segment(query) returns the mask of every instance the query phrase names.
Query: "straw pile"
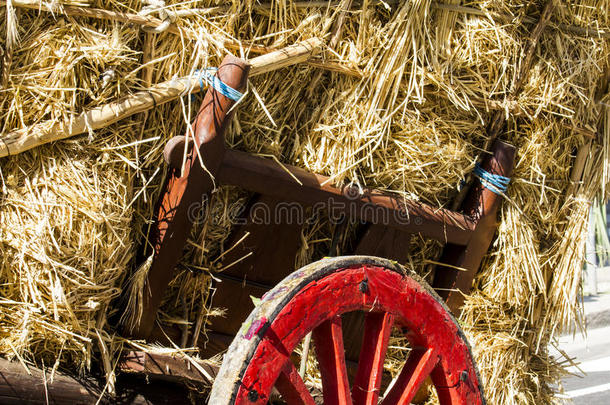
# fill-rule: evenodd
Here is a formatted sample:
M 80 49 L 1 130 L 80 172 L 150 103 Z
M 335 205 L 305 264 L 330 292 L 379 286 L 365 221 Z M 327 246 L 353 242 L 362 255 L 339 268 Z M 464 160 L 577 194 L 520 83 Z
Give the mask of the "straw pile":
M 216 66 L 228 51 L 245 58 L 316 36 L 327 42 L 319 60 L 253 78 L 226 137 L 232 147 L 267 155 L 332 177 L 336 184 L 350 183 L 389 190 L 449 209 L 461 184 L 494 135 L 519 147 L 514 177 L 500 212 L 498 236 L 463 310 L 462 322 L 474 348 L 490 404 L 549 403 L 556 394 L 551 387 L 561 375 L 561 363 L 550 358 L 545 348 L 561 330 L 579 318 L 577 299 L 590 200 L 607 192 L 610 130 L 607 89 L 610 22 L 610 1 L 553 2 L 548 24 L 537 24 L 547 3 L 504 0 L 382 2 L 370 0 L 360 2 L 226 1 L 167 2 L 176 19 L 167 31 L 159 34 L 146 32 L 136 14 L 146 5 L 138 0 L 55 1 L 50 4 L 29 0 L 1 1 L 0 139 L 17 130 L 71 119 L 83 111 L 201 67 Z M 168 138 L 183 133 L 200 98 L 185 97 L 89 134 L 0 159 L 0 352 L 25 361 L 90 369 L 93 359 L 102 365 L 112 383 L 114 363 L 123 341 L 108 321 L 118 310 L 117 298 L 129 286 L 137 286 L 145 270 L 134 271 L 136 248 L 146 240 L 147 225 L 164 173 L 161 151 Z M 203 305 L 212 273 L 223 269 L 221 255 L 238 205 L 247 202 L 248 194 L 225 186 L 215 194 L 214 223 L 194 229 L 183 260 L 190 270 L 181 270 L 172 283 L 159 316 L 161 322 L 195 328 L 215 312 Z M 304 231 L 304 245 L 297 259 L 298 266 L 328 253 L 332 227 L 323 221 Z M 416 240 L 415 253 L 408 264 L 425 275 L 440 250 L 438 244 Z M 531 41 L 536 25 L 544 29 L 534 47 Z M 144 24 L 159 26 L 159 9 Z

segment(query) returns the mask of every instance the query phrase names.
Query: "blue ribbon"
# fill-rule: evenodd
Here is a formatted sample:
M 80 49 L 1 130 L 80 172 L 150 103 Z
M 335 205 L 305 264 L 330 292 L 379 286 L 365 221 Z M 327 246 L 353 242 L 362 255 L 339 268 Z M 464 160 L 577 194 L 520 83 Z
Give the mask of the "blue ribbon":
M 485 170 L 477 163 L 474 170 L 474 175 L 478 177 L 484 187 L 497 194 L 502 195 L 506 192 L 508 186 L 511 178 L 495 174 L 493 174 Z
M 206 68 L 202 70 L 195 70 L 194 72 L 198 77 L 201 90 L 203 90 L 204 86 L 204 82 L 211 86 L 218 92 L 224 96 L 236 102 L 240 100 L 243 96 L 243 94 L 237 90 L 229 86 L 220 80 L 215 74 L 210 72 L 215 72 L 218 70 L 215 68 Z

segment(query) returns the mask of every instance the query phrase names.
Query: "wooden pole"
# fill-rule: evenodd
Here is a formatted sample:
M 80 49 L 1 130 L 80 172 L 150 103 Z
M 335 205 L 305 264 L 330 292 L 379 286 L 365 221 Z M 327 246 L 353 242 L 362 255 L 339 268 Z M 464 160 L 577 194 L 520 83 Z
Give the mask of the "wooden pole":
M 525 50 L 516 79 L 513 84 L 509 97 L 509 102 L 515 100 L 522 89 L 526 79 L 532 66 L 536 49 L 542 34 L 549 24 L 551 16 L 557 5 L 557 0 L 548 0 L 545 6 L 536 25 L 530 35 L 529 42 Z M 488 150 L 498 136 L 503 130 L 506 119 L 506 114 L 502 111 L 497 111 L 492 120 L 488 132 L 488 138 L 484 149 Z
M 523 54 L 521 61 L 520 67 L 506 102 L 510 104 L 514 103 L 522 89 L 524 83 L 533 62 L 533 57 L 537 48 L 541 35 L 548 26 L 552 15 L 557 5 L 557 0 L 548 0 L 544 8 L 536 25 L 530 35 L 529 42 Z M 503 131 L 506 121 L 506 113 L 502 110 L 497 110 L 491 120 L 487 130 L 488 137 L 483 149 L 487 152 L 498 137 Z M 468 192 L 469 187 L 467 186 L 462 188 L 456 198 L 451 209 L 455 210 L 461 205 Z M 468 184 L 472 184 L 472 174 L 467 179 Z
M 153 384 L 149 384 L 141 378 L 120 378 L 117 385 L 117 395 L 113 397 L 104 394 L 104 382 L 90 377 L 86 378 L 76 378 L 60 373 L 55 373 L 51 381 L 50 372 L 29 366 L 27 371 L 21 364 L 13 362 L 0 358 L 0 404 L 28 404 L 32 405 L 57 404 L 94 404 L 98 403 L 107 404 L 159 404 L 178 405 L 191 403 L 188 396 L 188 390 L 182 386 L 162 381 L 157 381 Z
M 67 5 L 55 4 L 50 2 L 34 0 L 13 0 L 13 6 L 33 10 L 45 11 L 72 16 L 93 18 L 136 24 L 151 28 L 155 28 L 161 25 L 163 21 L 157 18 L 149 16 L 144 16 L 133 13 L 127 13 L 96 8 L 83 7 Z M 175 25 L 171 25 L 167 30 L 175 34 L 179 34 L 179 31 Z M 5 0 L 0 0 L 0 5 L 5 4 Z
M 84 112 L 71 120 L 63 122 L 47 121 L 22 129 L 15 130 L 0 137 L 0 157 L 17 154 L 44 144 L 89 132 L 105 127 L 135 114 L 143 112 L 176 99 L 185 94 L 192 93 L 198 93 L 200 89 L 199 79 L 195 76 L 186 76 L 157 84 L 146 90 L 138 92 L 119 101 L 110 103 Z M 317 38 L 313 38 L 258 57 L 248 61 L 251 67 L 250 76 L 255 76 L 306 61 L 317 51 L 322 42 Z
M 13 6 L 28 9 L 53 12 L 78 17 L 96 18 L 140 25 L 151 28 L 156 28 L 163 24 L 163 21 L 155 17 L 95 8 L 66 5 L 55 5 L 50 2 L 35 0 L 13 0 Z M 430 7 L 434 9 L 445 10 L 453 12 L 484 17 L 490 17 L 505 23 L 513 22 L 514 15 L 490 12 L 478 8 L 437 2 L 431 2 Z M 560 23 L 555 26 L 560 31 L 570 33 L 574 35 L 586 37 L 610 38 L 610 32 L 593 28 Z M 316 8 L 337 7 L 341 6 L 341 1 L 298 1 L 291 4 L 291 7 L 300 8 Z M 196 32 L 189 29 L 180 29 L 174 24 L 170 24 L 166 31 L 177 35 L 183 35 L 192 39 L 196 39 Z M 192 10 L 194 14 L 206 15 L 212 13 L 220 13 L 229 10 L 228 6 L 222 5 L 203 9 Z M 267 11 L 271 9 L 271 3 L 260 3 L 253 6 L 254 10 L 261 11 Z M 399 0 L 390 0 L 384 1 L 376 0 L 369 3 L 373 5 L 386 4 L 394 6 L 399 4 Z M 525 15 L 522 20 L 525 23 L 535 23 L 536 19 Z M 362 1 L 353 1 L 350 8 L 362 6 Z M 6 0 L 0 0 L 0 5 L 6 5 Z

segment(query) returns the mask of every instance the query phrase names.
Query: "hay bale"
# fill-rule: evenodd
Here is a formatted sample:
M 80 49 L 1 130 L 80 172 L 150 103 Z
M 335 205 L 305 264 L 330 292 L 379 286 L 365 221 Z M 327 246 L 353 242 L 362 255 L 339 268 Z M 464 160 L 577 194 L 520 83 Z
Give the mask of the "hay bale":
M 318 5 L 289 1 L 262 3 L 247 1 L 181 3 L 168 0 L 178 19 L 162 34 L 143 33 L 142 28 L 160 26 L 158 14 L 137 17 L 141 1 L 39 2 L 15 0 L 0 3 L 1 107 L 2 136 L 42 122 L 66 122 L 81 112 L 201 67 L 216 66 L 227 51 L 246 57 L 313 37 L 325 37 L 330 45 L 317 61 L 252 78 L 248 97 L 241 103 L 226 137 L 231 147 L 268 155 L 331 177 L 336 184 L 350 183 L 389 190 L 439 206 L 451 207 L 460 184 L 489 143 L 488 126 L 499 117 L 508 121 L 498 136 L 519 148 L 514 177 L 499 215 L 499 234 L 477 277 L 474 293 L 468 297 L 461 318 L 473 344 L 490 403 L 547 403 L 555 395 L 552 387 L 561 376 L 561 365 L 547 356 L 546 345 L 578 316 L 577 299 L 588 209 L 593 196 L 606 193 L 610 131 L 606 81 L 609 65 L 610 1 L 558 2 L 528 64 L 525 59 L 531 33 L 545 4 L 507 0 L 434 3 L 428 0 L 405 2 L 358 1 L 346 12 L 339 1 Z M 111 382 L 117 353 L 123 343 L 110 319 L 118 312 L 117 297 L 133 286 L 132 307 L 138 306 L 137 285 L 146 269 L 134 270 L 137 245 L 143 244 L 163 175 L 161 150 L 167 139 L 184 132 L 199 99 L 184 98 L 79 137 L 0 159 L 2 198 L 0 205 L 0 353 L 27 361 L 90 368 L 92 360 L 101 362 Z M 232 187 L 215 192 L 214 223 L 194 228 L 179 271 L 167 292 L 158 321 L 205 331 L 205 319 L 218 313 L 204 306 L 212 275 L 220 270 L 235 208 L 250 196 Z M 305 229 L 297 266 L 327 254 L 333 227 L 323 221 Z M 414 238 L 414 253 L 407 264 L 425 275 L 440 251 L 438 244 Z

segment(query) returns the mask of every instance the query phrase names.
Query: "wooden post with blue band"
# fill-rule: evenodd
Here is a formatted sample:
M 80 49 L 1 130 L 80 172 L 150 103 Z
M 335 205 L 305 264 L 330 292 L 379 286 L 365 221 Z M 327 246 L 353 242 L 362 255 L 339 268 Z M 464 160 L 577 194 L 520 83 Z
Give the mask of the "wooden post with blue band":
M 472 218 L 476 224 L 476 228 L 466 245 L 461 245 L 450 243 L 446 244 L 439 262 L 447 265 L 437 265 L 435 269 L 433 287 L 445 301 L 454 314 L 458 316 L 466 294 L 470 291 L 474 278 L 482 260 L 489 248 L 497 228 L 497 211 L 509 184 L 514 165 L 516 150 L 514 146 L 496 139 L 492 147 L 491 153 L 484 158 L 481 164 L 475 167 L 475 180 L 461 206 L 460 211 Z

